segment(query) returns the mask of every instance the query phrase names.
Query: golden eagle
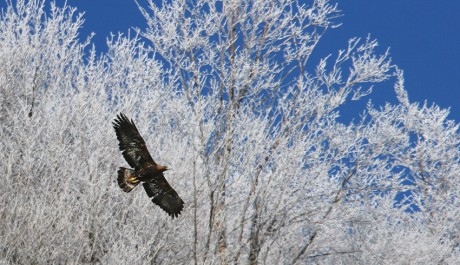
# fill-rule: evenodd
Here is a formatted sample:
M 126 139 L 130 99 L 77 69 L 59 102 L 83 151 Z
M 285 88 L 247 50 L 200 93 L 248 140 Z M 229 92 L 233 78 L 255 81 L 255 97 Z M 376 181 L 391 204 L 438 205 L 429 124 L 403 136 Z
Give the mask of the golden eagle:
M 178 216 L 183 209 L 184 203 L 177 193 L 169 184 L 162 173 L 170 168 L 159 165 L 153 160 L 146 146 L 145 142 L 141 136 L 133 121 L 128 119 L 123 113 L 119 113 L 113 124 L 119 143 L 119 148 L 128 164 L 134 169 L 120 167 L 118 171 L 118 184 L 123 191 L 129 192 L 141 182 L 143 182 L 143 186 L 148 196 L 152 198 L 152 202 L 159 206 L 173 218 Z

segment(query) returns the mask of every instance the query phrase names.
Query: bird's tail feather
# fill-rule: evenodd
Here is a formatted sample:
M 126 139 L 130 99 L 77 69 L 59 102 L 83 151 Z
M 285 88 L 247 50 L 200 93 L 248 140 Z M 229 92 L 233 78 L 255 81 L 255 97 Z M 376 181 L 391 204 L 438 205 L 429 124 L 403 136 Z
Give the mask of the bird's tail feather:
M 120 167 L 118 171 L 118 179 L 117 177 L 119 187 L 125 192 L 129 192 L 139 184 L 140 182 L 136 177 L 134 174 L 135 172 L 134 170 L 122 167 Z

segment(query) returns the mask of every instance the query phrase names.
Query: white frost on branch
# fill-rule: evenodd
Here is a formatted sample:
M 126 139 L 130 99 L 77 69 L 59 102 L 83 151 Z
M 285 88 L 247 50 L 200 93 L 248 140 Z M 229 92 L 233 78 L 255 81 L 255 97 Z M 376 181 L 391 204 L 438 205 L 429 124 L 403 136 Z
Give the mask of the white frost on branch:
M 152 1 L 141 9 L 149 28 L 137 30 L 135 36 L 112 36 L 108 42 L 108 51 L 100 55 L 94 46 L 88 50 L 89 40 L 81 43 L 77 37 L 83 19 L 71 6 L 58 7 L 40 0 L 18 0 L 14 7 L 10 2 L 0 18 L 0 169 L 3 173 L 0 201 L 0 261 L 8 263 L 35 264 L 59 263 L 144 264 L 381 264 L 429 263 L 454 264 L 459 258 L 459 203 L 460 141 L 457 122 L 448 120 L 448 111 L 433 105 L 411 103 L 405 90 L 403 72 L 391 63 L 388 50 L 379 53 L 377 40 L 353 38 L 341 50 L 315 62 L 311 56 L 326 31 L 340 26 L 338 5 L 326 0 L 302 1 L 217 1 L 203 0 L 164 1 L 159 7 Z M 116 184 L 116 168 L 125 164 L 119 152 L 111 122 L 120 111 L 134 119 L 155 160 L 174 169 L 165 175 L 187 204 L 183 214 L 173 221 L 150 202 L 143 192 L 135 189 L 128 197 Z M 374 107 L 370 101 L 360 118 L 357 113 L 349 113 L 357 120 L 345 125 L 338 118 L 349 101 L 371 99 L 374 85 L 391 88 L 393 80 L 396 102 Z

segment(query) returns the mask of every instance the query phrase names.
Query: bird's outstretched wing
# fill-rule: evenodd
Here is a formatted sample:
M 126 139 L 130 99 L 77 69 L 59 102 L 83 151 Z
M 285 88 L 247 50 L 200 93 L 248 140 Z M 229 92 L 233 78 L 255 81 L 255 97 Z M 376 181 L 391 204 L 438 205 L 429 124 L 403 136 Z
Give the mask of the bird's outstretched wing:
M 117 117 L 113 123 L 114 128 L 119 142 L 119 148 L 123 155 L 125 159 L 131 167 L 137 170 L 141 168 L 147 164 L 152 164 L 156 165 L 149 152 L 144 141 L 134 123 L 131 119 L 131 121 L 121 112 Z
M 181 212 L 183 210 L 184 204 L 183 200 L 179 197 L 177 193 L 169 184 L 161 173 L 155 178 L 143 183 L 144 188 L 148 196 L 152 198 L 152 202 L 153 202 L 159 206 L 173 218 L 178 216 Z

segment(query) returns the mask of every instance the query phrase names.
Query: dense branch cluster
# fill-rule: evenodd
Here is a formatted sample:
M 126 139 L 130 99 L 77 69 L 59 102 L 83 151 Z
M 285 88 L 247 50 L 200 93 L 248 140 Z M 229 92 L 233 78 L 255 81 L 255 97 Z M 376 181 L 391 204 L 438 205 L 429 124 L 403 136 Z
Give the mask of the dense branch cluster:
M 108 43 L 108 51 L 102 54 L 77 38 L 82 19 L 71 6 L 58 7 L 40 0 L 19 0 L 4 9 L 0 17 L 0 163 L 2 186 L 0 196 L 0 260 L 9 263 L 29 264 L 66 263 L 141 264 L 454 264 L 459 258 L 459 184 L 460 160 L 458 124 L 447 119 L 448 111 L 433 105 L 411 103 L 405 90 L 403 72 L 391 63 L 388 51 L 379 52 L 377 40 L 353 38 L 340 51 L 315 61 L 312 55 L 328 29 L 340 30 L 338 6 L 327 0 L 296 1 L 286 0 L 199 0 L 165 1 L 159 6 L 153 2 L 140 9 L 149 26 L 134 37 L 116 36 Z M 119 190 L 116 181 L 116 170 L 123 162 L 110 121 L 121 111 L 133 117 L 153 157 L 173 168 L 164 175 L 185 201 L 184 213 L 173 221 L 140 192 L 133 191 L 129 196 Z M 377 83 L 380 90 L 394 86 L 394 99 L 376 108 L 370 101 L 362 113 L 350 114 L 354 122 L 343 122 L 341 115 L 351 101 L 371 99 Z

